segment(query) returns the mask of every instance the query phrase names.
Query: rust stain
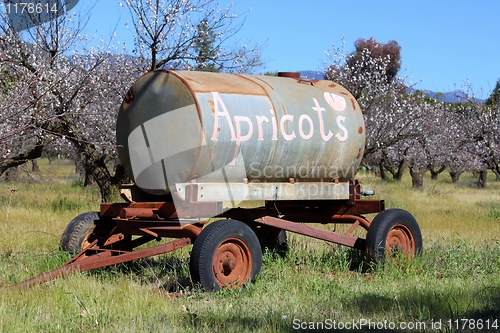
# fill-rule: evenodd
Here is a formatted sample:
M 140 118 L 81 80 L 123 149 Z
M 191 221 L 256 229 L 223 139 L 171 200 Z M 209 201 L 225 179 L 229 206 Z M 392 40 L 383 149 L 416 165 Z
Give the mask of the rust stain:
M 363 128 L 361 125 L 358 129 L 358 132 L 360 135 L 363 134 Z
M 355 112 L 357 109 L 356 104 L 357 104 L 355 100 L 351 98 L 350 101 L 351 99 L 351 103 L 354 110 Z
M 330 84 L 327 86 L 333 88 L 337 86 L 336 84 L 332 83 L 333 84 Z
M 271 84 L 266 81 L 261 79 L 262 78 L 257 77 L 253 76 L 255 77 L 250 77 L 248 78 L 255 79 L 257 81 L 258 79 L 258 81 L 263 83 L 267 86 L 272 90 L 274 91 L 275 89 Z M 262 86 L 261 87 L 262 89 L 266 89 Z
M 134 95 L 131 87 L 127 92 L 125 97 L 124 101 L 129 104 L 134 100 Z
M 222 75 L 209 72 L 187 71 L 169 71 L 170 74 L 174 75 L 187 85 L 190 90 L 196 93 L 209 93 L 217 90 L 220 93 L 229 92 L 244 95 L 266 95 L 266 91 L 262 87 L 245 75 L 239 74 L 226 74 Z
M 361 153 L 362 149 L 360 148 L 359 147 L 358 153 L 356 157 L 356 159 L 359 159 L 361 157 Z
M 215 114 L 215 109 L 214 100 L 209 98 L 208 100 L 207 98 L 208 105 L 209 103 L 210 110 L 212 114 Z
M 278 77 L 283 77 L 296 79 L 300 79 L 300 72 L 278 72 Z
M 341 91 L 340 94 L 347 96 L 350 94 L 343 91 Z

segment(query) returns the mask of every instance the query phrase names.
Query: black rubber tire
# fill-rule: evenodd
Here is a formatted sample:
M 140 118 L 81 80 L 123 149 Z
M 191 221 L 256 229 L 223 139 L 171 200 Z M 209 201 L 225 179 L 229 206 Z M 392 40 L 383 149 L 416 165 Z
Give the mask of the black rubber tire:
M 270 251 L 278 254 L 283 257 L 286 256 L 287 250 L 288 252 L 287 234 L 285 230 L 269 226 L 264 225 L 260 225 L 254 226 L 255 225 L 250 225 L 259 240 L 261 248 L 263 253 Z
M 224 287 L 230 287 L 234 285 L 240 286 L 254 281 L 255 276 L 260 272 L 262 265 L 262 254 L 259 241 L 255 233 L 249 226 L 242 222 L 235 220 L 220 220 L 207 225 L 196 239 L 194 243 L 190 259 L 190 271 L 193 282 L 200 285 L 206 292 L 217 291 Z M 226 274 L 223 272 L 215 272 L 215 268 L 213 264 L 219 250 L 227 246 L 228 242 L 234 247 L 238 248 L 240 252 L 248 252 L 247 254 L 250 259 L 246 261 L 249 267 L 243 267 L 246 271 L 247 278 L 243 281 L 236 279 L 223 285 L 220 281 L 224 276 L 216 274 Z M 236 268 L 238 269 L 246 264 L 244 264 Z M 231 276 L 229 272 L 226 276 Z
M 277 238 L 276 239 L 276 249 L 279 251 L 287 251 L 288 248 L 287 235 L 285 230 L 280 230 L 280 231 Z
M 384 262 L 388 255 L 386 252 L 386 242 L 389 241 L 388 237 L 392 239 L 391 235 L 395 233 L 400 237 L 405 238 L 409 249 L 407 254 L 412 257 L 420 254 L 422 250 L 422 237 L 420 229 L 416 220 L 409 212 L 401 209 L 389 209 L 381 212 L 374 218 L 368 229 L 366 239 L 366 248 L 370 259 L 377 263 Z
M 261 248 L 264 253 L 266 249 L 278 255 L 283 258 L 286 257 L 287 253 L 289 249 L 288 245 L 287 234 L 285 230 L 280 230 L 277 236 L 273 238 L 269 238 L 265 240 L 265 246 L 263 246 L 263 243 L 261 239 Z
M 62 235 L 60 243 L 61 248 L 65 251 L 72 253 L 79 253 L 82 249 L 82 244 L 87 241 L 94 231 L 96 227 L 96 223 L 99 219 L 99 212 L 86 212 L 79 215 L 72 220 L 66 227 Z

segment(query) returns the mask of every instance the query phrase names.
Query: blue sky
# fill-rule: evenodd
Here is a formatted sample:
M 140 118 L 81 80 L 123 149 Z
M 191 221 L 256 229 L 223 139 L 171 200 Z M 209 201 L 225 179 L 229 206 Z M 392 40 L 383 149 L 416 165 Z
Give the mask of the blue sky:
M 269 0 L 239 1 L 219 0 L 220 5 L 225 7 L 231 2 L 235 2 L 234 11 L 245 16 L 245 23 L 238 36 L 242 40 L 249 40 L 253 43 L 268 41 L 262 53 L 267 65 L 262 71 L 282 71 L 321 70 L 328 61 L 325 51 L 333 51 L 332 43 L 339 47 L 344 38 L 346 51 L 353 51 L 355 39 L 373 37 L 378 41 L 384 43 L 395 39 L 402 47 L 402 68 L 400 75 L 411 75 L 409 82 L 417 83 L 417 88 L 444 92 L 459 89 L 467 82 L 472 85 L 473 92 L 480 98 L 487 98 L 500 76 L 500 38 L 498 20 L 500 13 L 500 0 L 467 1 L 459 0 L 410 1 L 406 0 L 351 1 L 321 0 Z M 91 10 L 92 15 L 87 28 L 107 36 L 116 26 L 119 39 L 132 46 L 132 32 L 125 29 L 125 21 L 130 21 L 127 10 L 118 6 L 119 0 L 99 0 Z M 96 0 L 81 0 L 74 10 L 87 10 Z

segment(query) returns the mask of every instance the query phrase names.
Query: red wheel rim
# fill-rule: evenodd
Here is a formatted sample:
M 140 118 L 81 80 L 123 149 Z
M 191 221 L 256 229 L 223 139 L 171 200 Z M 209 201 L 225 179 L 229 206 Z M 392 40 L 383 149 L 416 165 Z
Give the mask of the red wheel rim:
M 221 243 L 214 254 L 212 265 L 216 283 L 221 287 L 238 287 L 246 283 L 250 278 L 252 267 L 252 255 L 247 245 L 241 240 L 237 238 L 230 238 Z
M 390 255 L 398 252 L 413 257 L 416 251 L 416 246 L 415 242 L 414 237 L 410 229 L 406 226 L 402 224 L 397 224 L 392 227 L 387 236 L 386 241 L 386 245 L 385 247 L 387 255 Z
M 83 240 L 81 248 L 82 248 L 82 250 L 87 248 L 88 247 L 92 244 L 93 240 L 90 239 L 91 235 L 88 236 Z

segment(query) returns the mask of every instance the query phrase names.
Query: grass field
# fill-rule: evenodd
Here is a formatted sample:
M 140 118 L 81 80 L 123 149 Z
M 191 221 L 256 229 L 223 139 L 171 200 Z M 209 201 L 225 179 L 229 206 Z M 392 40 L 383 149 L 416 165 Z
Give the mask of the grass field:
M 437 182 L 425 179 L 423 191 L 412 191 L 409 175 L 400 182 L 384 182 L 367 173 L 357 175 L 365 187 L 376 190 L 376 198 L 385 200 L 388 208 L 401 208 L 410 211 L 419 222 L 424 240 L 424 253 L 412 262 L 389 263 L 383 266 L 373 266 L 363 261 L 359 252 L 302 236 L 289 235 L 290 250 L 284 258 L 272 253 L 265 253 L 263 268 L 255 283 L 244 288 L 209 294 L 192 287 L 188 268 L 190 247 L 168 254 L 89 272 L 74 274 L 25 290 L 5 287 L 61 265 L 70 257 L 58 249 L 61 234 L 68 222 L 81 212 L 98 210 L 100 200 L 98 188 L 80 186 L 71 164 L 61 160 L 50 164 L 45 160 L 40 160 L 41 174 L 24 173 L 25 182 L 0 184 L 0 284 L 4 285 L 0 295 L 0 332 L 274 332 L 321 331 L 336 327 L 349 332 L 365 332 L 371 327 L 376 332 L 407 332 L 406 327 L 428 332 L 498 331 L 500 327 L 500 183 L 490 179 L 486 189 L 480 190 L 473 187 L 475 180 L 471 174 L 464 174 L 458 184 L 451 184 L 447 174 L 442 174 Z

